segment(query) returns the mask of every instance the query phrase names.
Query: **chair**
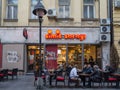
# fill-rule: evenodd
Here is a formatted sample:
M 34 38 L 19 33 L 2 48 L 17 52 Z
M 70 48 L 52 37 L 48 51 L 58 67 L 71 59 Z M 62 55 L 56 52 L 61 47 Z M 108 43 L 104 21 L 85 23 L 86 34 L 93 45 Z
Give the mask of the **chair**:
M 11 69 L 13 70 L 8 72 L 8 76 L 11 76 L 13 80 L 15 76 L 17 79 L 18 77 L 18 73 L 17 75 L 18 71 L 18 68 L 13 68 L 15 69 Z
M 3 79 L 5 79 L 5 77 L 8 81 L 8 69 L 3 69 L 1 72 L 2 75 L 3 73 Z
M 4 74 L 0 73 L 0 81 L 3 80 L 4 76 Z
M 68 81 L 68 87 L 70 87 L 70 84 L 73 83 L 75 83 L 79 80 L 71 79 L 69 76 Z
M 39 76 L 39 72 L 36 72 L 35 70 L 34 75 L 35 79 L 34 80 L 34 86 L 36 86 L 36 82 Z M 44 85 L 46 85 L 46 76 L 42 70 L 42 74 L 41 78 L 43 79 Z
M 116 83 L 117 86 L 117 80 L 118 82 L 117 78 L 111 76 L 111 74 L 106 72 L 103 72 L 103 83 L 105 84 L 106 81 L 108 87 L 110 82 L 112 87 L 112 83 Z
M 102 87 L 103 77 L 103 72 L 101 70 L 99 73 L 99 77 L 93 78 L 94 79 L 90 78 L 92 84 L 90 84 L 94 86 L 94 83 L 98 83 L 100 88 L 101 85 Z
M 3 79 L 7 79 L 8 81 L 8 69 L 3 69 L 0 73 L 1 78 Z
M 59 82 L 63 82 L 65 87 L 65 73 L 62 72 L 62 75 L 59 74 L 59 72 L 56 72 L 56 81 L 55 85 L 57 86 L 58 81 Z

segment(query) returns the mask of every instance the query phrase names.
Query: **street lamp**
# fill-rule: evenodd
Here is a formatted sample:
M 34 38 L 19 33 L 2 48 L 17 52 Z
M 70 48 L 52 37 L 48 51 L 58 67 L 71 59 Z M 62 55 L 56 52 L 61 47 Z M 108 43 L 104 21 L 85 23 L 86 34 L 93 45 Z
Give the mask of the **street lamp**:
M 39 42 L 40 46 L 39 44 L 40 50 L 39 48 L 40 52 L 40 58 L 39 62 L 40 62 L 39 74 L 41 77 L 42 73 L 42 69 L 43 61 L 41 58 L 41 26 L 43 19 L 42 18 L 47 12 L 40 0 L 39 0 L 37 4 L 35 6 L 33 12 L 34 15 L 38 16 L 39 22 Z

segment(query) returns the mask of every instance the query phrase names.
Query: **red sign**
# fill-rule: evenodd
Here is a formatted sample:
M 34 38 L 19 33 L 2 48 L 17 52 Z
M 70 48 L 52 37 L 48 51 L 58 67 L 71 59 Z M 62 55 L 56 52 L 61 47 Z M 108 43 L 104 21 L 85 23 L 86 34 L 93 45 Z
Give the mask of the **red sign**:
M 57 67 L 57 45 L 46 45 L 46 64 L 45 62 L 47 69 L 56 69 Z

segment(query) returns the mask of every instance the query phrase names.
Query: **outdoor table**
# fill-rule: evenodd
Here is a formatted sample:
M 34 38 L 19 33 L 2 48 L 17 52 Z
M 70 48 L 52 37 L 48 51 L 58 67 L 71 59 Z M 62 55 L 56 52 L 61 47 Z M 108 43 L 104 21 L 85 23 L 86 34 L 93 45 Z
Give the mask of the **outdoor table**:
M 91 87 L 91 83 L 90 78 L 91 74 L 81 73 L 80 72 L 79 77 L 85 79 L 83 81 L 83 85 L 85 88 L 86 78 L 88 78 L 90 83 L 89 82 L 90 86 L 88 87 Z

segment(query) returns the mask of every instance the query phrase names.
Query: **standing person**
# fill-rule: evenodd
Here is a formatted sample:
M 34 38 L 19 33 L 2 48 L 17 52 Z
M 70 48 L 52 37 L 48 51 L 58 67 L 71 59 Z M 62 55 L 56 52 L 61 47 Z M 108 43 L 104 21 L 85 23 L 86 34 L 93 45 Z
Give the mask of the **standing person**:
M 92 56 L 90 56 L 89 60 L 89 64 L 91 64 L 92 68 L 94 64 L 94 60 Z
M 77 65 L 76 65 L 74 66 L 73 66 L 72 70 L 70 72 L 70 79 L 77 81 L 76 82 L 75 86 L 79 86 L 80 80 L 79 75 L 77 73 Z

